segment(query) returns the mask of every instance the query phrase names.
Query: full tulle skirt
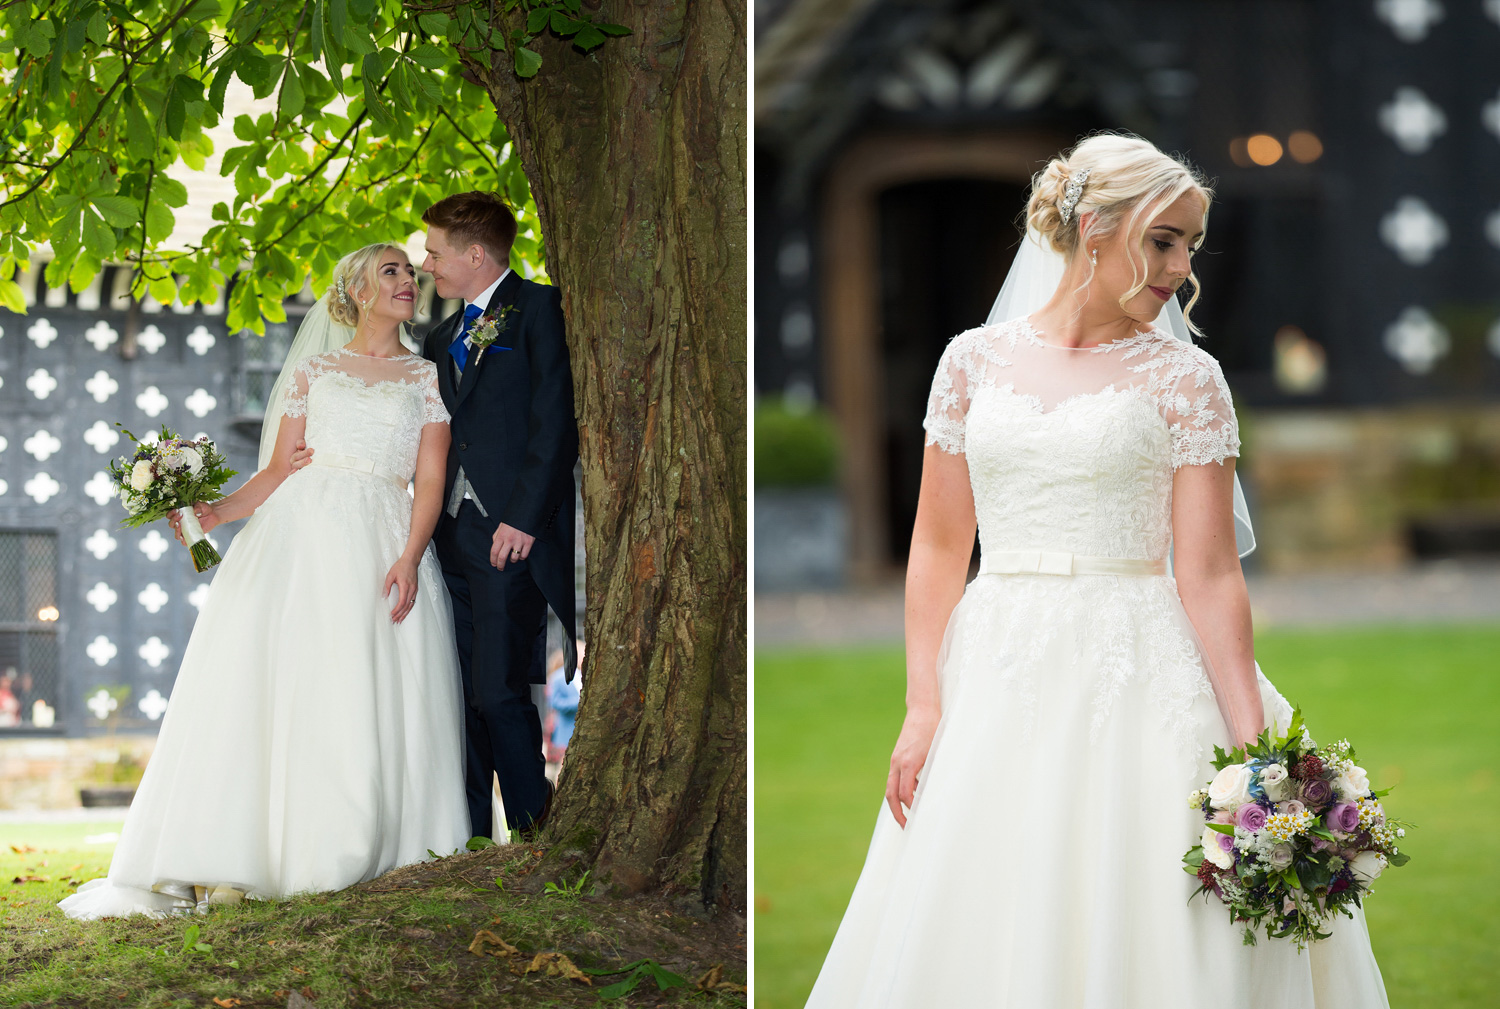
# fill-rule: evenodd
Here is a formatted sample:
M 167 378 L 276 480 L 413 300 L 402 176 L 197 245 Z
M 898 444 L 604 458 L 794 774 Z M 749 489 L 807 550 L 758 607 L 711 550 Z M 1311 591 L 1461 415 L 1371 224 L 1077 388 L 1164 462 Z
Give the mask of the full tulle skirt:
M 449 599 L 430 546 L 420 562 L 418 595 L 410 614 L 398 625 L 389 618 L 395 597 L 382 597 L 382 583 L 407 542 L 412 502 L 406 491 L 376 476 L 315 465 L 290 476 L 236 536 L 219 567 L 186 649 L 155 750 L 125 821 L 107 878 L 87 883 L 59 905 L 70 916 L 81 918 L 166 911 L 179 901 L 152 888 L 177 885 L 229 886 L 261 899 L 341 889 L 396 867 L 461 848 L 469 833 L 463 785 L 461 693 Z
M 1212 777 L 1212 746 L 1230 743 L 1195 637 L 1169 577 L 981 576 L 971 584 L 951 619 L 939 661 L 943 715 L 904 831 L 882 802 L 866 863 L 810 999 L 809 1009 L 983 1008 L 994 1009 L 1377 1009 L 1388 1006 L 1361 912 L 1335 921 L 1332 937 L 1301 952 L 1284 939 L 1243 945 L 1243 930 L 1217 901 L 1190 898 L 1198 883 L 1181 869 L 1181 857 L 1202 832 L 1201 814 L 1188 807 L 1187 795 Z M 1291 708 L 1258 670 L 1267 719 L 1287 725 Z

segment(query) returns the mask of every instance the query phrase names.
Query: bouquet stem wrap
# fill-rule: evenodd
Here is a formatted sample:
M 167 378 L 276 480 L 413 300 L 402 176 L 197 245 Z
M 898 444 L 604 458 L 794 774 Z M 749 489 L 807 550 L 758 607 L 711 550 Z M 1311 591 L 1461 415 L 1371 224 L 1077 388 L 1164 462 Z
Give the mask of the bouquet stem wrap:
M 204 532 L 191 505 L 181 510 L 181 529 L 185 543 L 189 547 L 196 573 L 201 573 L 218 564 L 222 559 Z

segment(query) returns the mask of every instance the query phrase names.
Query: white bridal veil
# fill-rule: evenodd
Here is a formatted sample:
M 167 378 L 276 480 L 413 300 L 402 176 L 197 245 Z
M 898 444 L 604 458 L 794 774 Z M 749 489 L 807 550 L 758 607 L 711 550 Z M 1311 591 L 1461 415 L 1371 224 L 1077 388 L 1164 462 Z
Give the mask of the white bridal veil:
M 1035 234 L 1028 230 L 986 321 L 991 325 L 1028 315 L 1044 306 L 1056 291 L 1065 271 L 1065 260 L 1061 254 L 1043 245 Z M 1242 558 L 1255 549 L 1253 529 L 1238 475 L 1234 479 L 1234 511 L 1237 552 Z M 1177 299 L 1169 298 L 1155 322 L 1156 326 L 1182 341 L 1191 343 L 1191 336 Z

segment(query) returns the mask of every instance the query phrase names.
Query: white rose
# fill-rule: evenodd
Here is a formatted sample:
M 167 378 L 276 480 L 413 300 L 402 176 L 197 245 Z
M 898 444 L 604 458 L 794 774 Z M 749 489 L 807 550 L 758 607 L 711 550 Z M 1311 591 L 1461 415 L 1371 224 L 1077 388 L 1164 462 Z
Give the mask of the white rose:
M 1349 861 L 1349 867 L 1358 881 L 1367 884 L 1374 881 L 1381 874 L 1388 863 L 1386 857 L 1378 851 L 1365 850 L 1360 852 Z
M 1252 773 L 1249 767 L 1243 764 L 1232 764 L 1220 770 L 1211 782 L 1208 789 L 1210 802 L 1214 808 L 1225 809 L 1232 809 L 1250 800 L 1249 788 L 1252 778 Z
M 185 447 L 180 449 L 178 455 L 190 473 L 195 476 L 203 470 L 203 458 L 197 449 Z
M 1292 794 L 1292 785 L 1287 769 L 1279 763 L 1272 763 L 1263 768 L 1260 773 L 1260 783 L 1265 790 L 1268 798 L 1274 802 L 1284 801 L 1290 798 Z
M 1267 862 L 1272 869 L 1279 872 L 1283 871 L 1291 866 L 1293 861 L 1293 851 L 1290 844 L 1281 843 L 1273 846 L 1267 856 Z
M 1233 867 L 1234 862 L 1232 854 L 1221 848 L 1219 838 L 1226 836 L 1205 826 L 1201 841 L 1205 859 L 1222 869 L 1229 869 Z
M 140 460 L 133 465 L 129 479 L 130 486 L 137 491 L 144 491 L 151 485 L 153 478 L 151 463 L 147 460 Z
M 1370 783 L 1366 772 L 1362 767 L 1352 766 L 1349 770 L 1340 775 L 1334 782 L 1335 790 L 1339 793 L 1339 797 L 1345 801 L 1354 801 L 1370 793 Z

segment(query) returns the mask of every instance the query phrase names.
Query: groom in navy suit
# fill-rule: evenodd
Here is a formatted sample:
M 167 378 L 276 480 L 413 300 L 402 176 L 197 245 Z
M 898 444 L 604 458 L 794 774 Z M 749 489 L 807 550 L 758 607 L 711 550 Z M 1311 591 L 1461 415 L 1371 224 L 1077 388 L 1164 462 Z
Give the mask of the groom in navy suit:
M 490 836 L 492 819 L 492 774 L 497 776 L 509 828 L 527 831 L 539 825 L 552 799 L 542 752 L 542 730 L 530 686 L 545 683 L 547 611 L 549 604 L 564 628 L 566 675 L 570 681 L 576 668 L 574 570 L 575 495 L 573 473 L 579 443 L 559 290 L 523 279 L 507 267 L 517 227 L 512 212 L 498 196 L 483 191 L 450 195 L 426 210 L 426 258 L 421 269 L 433 275 L 439 297 L 464 301 L 464 309 L 435 324 L 425 338 L 424 356 L 437 364 L 441 395 L 452 418 L 444 509 L 433 539 L 451 597 L 466 707 L 466 788 L 473 836 Z

